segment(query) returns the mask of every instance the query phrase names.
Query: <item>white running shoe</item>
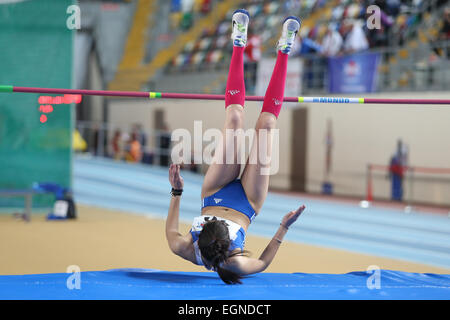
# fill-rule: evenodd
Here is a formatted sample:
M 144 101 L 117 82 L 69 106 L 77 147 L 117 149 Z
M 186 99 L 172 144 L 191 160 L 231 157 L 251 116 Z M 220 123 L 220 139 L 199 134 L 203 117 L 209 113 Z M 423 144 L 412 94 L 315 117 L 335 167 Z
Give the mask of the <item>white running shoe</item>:
M 232 33 L 231 37 L 233 41 L 233 46 L 245 47 L 247 42 L 247 31 L 250 18 L 249 14 L 246 10 L 242 9 L 238 9 L 233 13 L 232 20 Z
M 277 50 L 281 50 L 284 54 L 289 54 L 294 45 L 295 38 L 300 28 L 301 24 L 300 19 L 294 16 L 289 16 L 284 20 L 283 24 L 282 33 L 280 38 L 277 44 Z

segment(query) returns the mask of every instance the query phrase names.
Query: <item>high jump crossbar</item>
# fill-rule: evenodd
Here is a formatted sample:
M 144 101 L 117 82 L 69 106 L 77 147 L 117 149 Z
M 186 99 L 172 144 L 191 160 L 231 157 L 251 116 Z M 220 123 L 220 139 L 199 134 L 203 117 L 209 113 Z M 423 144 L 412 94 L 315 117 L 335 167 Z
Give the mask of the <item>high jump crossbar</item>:
M 0 85 L 0 93 L 28 93 L 51 94 L 91 95 L 92 96 L 127 97 L 157 99 L 183 99 L 206 100 L 224 100 L 226 95 L 210 94 L 197 94 L 175 93 L 151 92 L 129 91 L 97 90 L 60 89 L 52 88 L 21 87 L 8 85 Z M 450 99 L 392 99 L 370 98 L 325 97 L 284 97 L 283 101 L 293 103 L 326 103 L 349 104 L 378 104 L 431 105 L 450 105 Z M 264 101 L 264 96 L 247 96 L 245 101 Z

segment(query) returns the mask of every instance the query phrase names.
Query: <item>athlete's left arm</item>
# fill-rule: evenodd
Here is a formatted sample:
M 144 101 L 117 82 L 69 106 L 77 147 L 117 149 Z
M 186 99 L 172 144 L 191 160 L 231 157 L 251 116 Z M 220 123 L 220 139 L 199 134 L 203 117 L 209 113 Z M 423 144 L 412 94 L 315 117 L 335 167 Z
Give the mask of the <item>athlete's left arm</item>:
M 230 258 L 228 262 L 224 266 L 224 268 L 241 275 L 247 275 L 262 272 L 268 267 L 273 260 L 284 237 L 288 229 L 297 219 L 305 209 L 305 206 L 302 206 L 296 210 L 292 211 L 285 215 L 276 233 L 258 259 L 241 256 L 237 256 Z

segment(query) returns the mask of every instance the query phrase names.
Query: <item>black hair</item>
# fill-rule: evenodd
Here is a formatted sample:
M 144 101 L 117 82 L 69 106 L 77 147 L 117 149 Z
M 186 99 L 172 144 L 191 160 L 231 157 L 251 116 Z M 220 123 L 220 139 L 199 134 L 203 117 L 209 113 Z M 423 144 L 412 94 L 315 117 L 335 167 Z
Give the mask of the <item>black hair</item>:
M 211 262 L 214 269 L 222 280 L 227 284 L 242 284 L 242 276 L 238 274 L 220 267 L 221 264 L 225 262 L 230 258 L 237 255 L 243 255 L 247 253 L 244 251 L 242 252 L 230 253 L 229 249 L 231 242 L 227 225 L 225 221 L 219 220 L 213 220 L 206 223 L 199 235 L 198 245 L 201 253 L 204 258 Z

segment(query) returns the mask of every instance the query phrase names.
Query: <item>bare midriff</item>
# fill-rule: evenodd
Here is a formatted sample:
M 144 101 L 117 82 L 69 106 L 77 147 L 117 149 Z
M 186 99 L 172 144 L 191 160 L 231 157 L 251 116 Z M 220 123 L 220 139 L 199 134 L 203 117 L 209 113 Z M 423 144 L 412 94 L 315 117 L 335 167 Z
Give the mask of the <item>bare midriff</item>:
M 249 218 L 244 214 L 240 212 L 230 208 L 217 206 L 209 206 L 203 208 L 201 214 L 202 215 L 216 216 L 225 219 L 229 220 L 238 224 L 247 232 L 248 227 L 250 224 Z

